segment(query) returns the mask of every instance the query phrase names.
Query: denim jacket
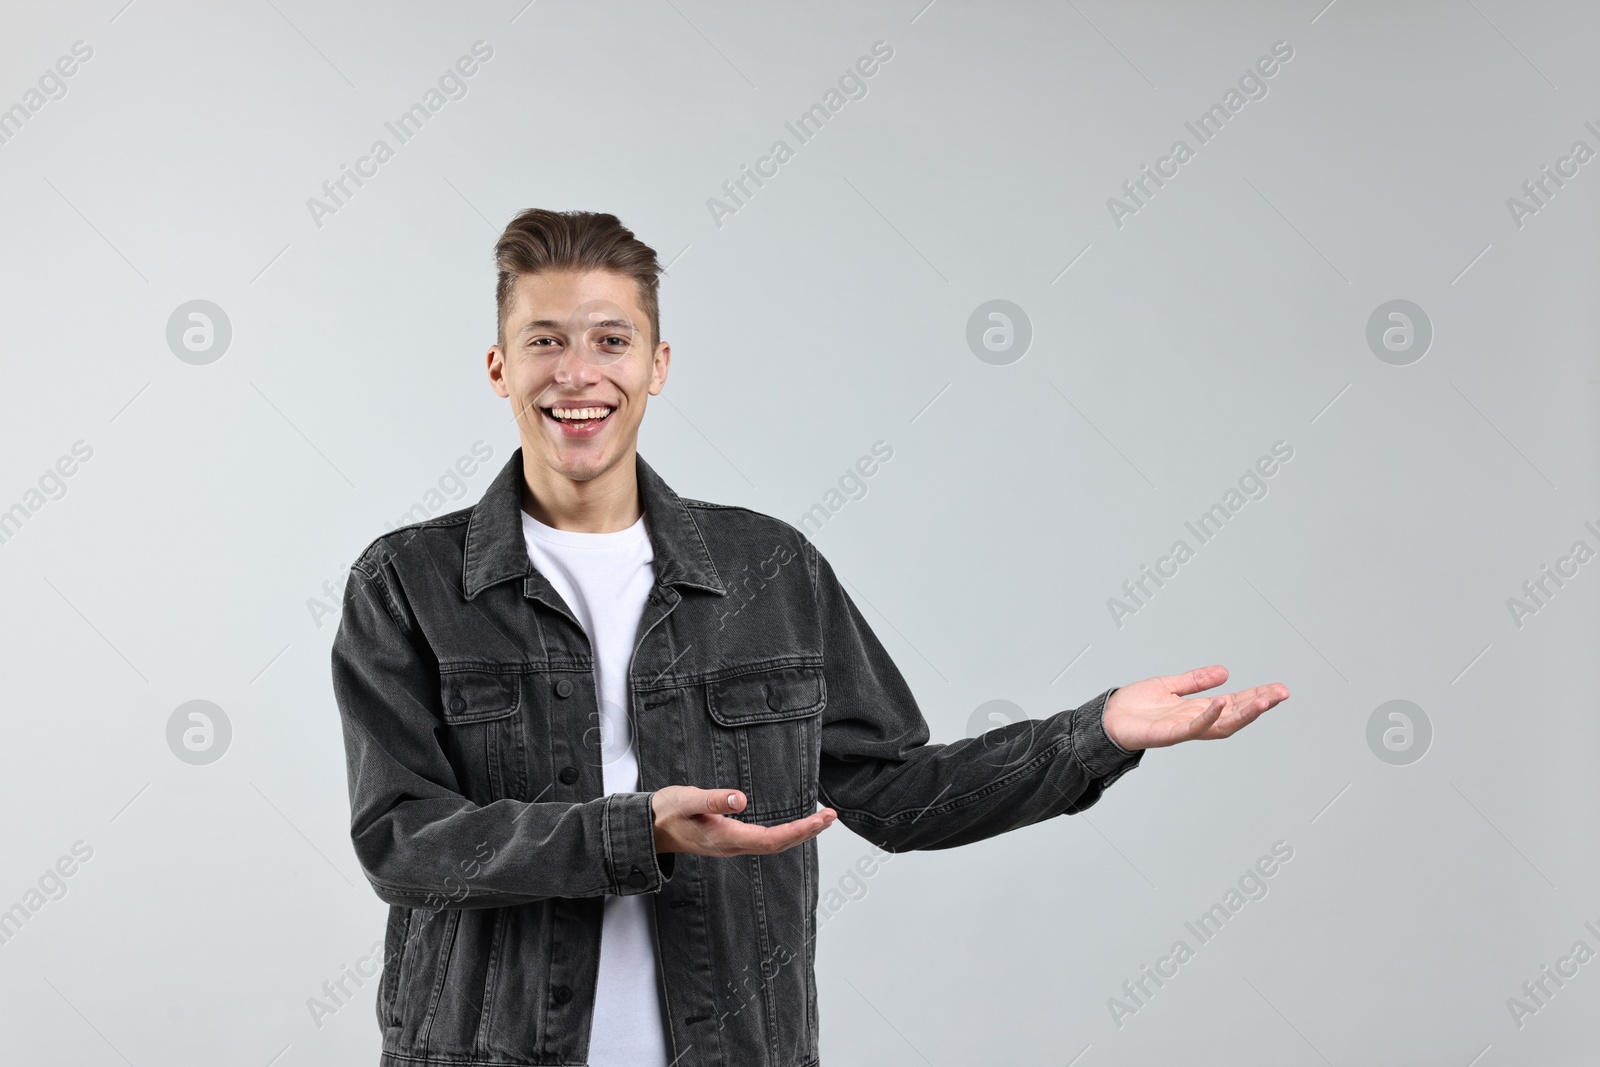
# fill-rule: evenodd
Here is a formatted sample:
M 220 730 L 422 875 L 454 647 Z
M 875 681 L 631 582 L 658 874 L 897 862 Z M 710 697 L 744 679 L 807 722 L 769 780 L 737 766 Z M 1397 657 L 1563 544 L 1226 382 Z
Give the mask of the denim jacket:
M 889 852 L 953 848 L 1088 807 L 1143 755 L 1122 751 L 1102 729 L 1108 690 L 1079 708 L 999 727 L 981 736 L 936 745 L 911 690 L 825 559 L 795 526 L 744 508 L 681 498 L 636 454 L 637 480 L 657 577 L 641 617 L 629 671 L 632 735 L 640 771 L 639 791 L 605 795 L 592 647 L 568 606 L 528 558 L 520 519 L 523 455 L 519 447 L 475 506 L 400 528 L 375 539 L 352 565 L 330 658 L 346 751 L 354 853 L 379 898 L 390 905 L 376 1011 L 383 1038 L 380 1067 L 585 1064 L 589 1041 L 605 894 L 650 894 L 674 1067 L 800 1067 L 818 1063 L 819 1024 L 814 966 L 819 879 L 816 840 L 773 855 L 705 856 L 654 851 L 651 792 L 669 784 L 740 788 L 749 802 L 734 818 L 762 824 L 788 822 L 830 805 L 846 827 Z

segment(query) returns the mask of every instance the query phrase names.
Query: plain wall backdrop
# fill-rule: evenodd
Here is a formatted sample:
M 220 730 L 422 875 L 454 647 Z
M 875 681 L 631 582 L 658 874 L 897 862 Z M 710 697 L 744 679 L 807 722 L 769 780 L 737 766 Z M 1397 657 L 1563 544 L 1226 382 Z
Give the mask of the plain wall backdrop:
M 672 373 L 644 419 L 639 450 L 680 494 L 750 507 L 811 528 L 914 690 L 938 743 L 1078 705 L 1108 686 L 1223 662 L 1231 689 L 1281 680 L 1293 696 L 1233 739 L 1152 751 L 1093 808 L 954 851 L 901 854 L 859 873 L 872 847 L 840 825 L 824 834 L 818 974 L 826 1065 L 1576 1064 L 1592 1062 L 1600 994 L 1600 800 L 1595 771 L 1600 512 L 1597 475 L 1600 8 L 1575 2 L 1204 2 L 710 4 L 702 0 L 430 4 L 108 2 L 7 6 L 0 61 L 0 217 L 5 247 L 0 457 L 5 843 L 0 860 L 0 1059 L 22 1063 L 308 1067 L 376 1063 L 375 979 L 335 1005 L 323 984 L 377 965 L 385 914 L 349 848 L 345 763 L 328 662 L 343 580 L 360 548 L 398 522 L 471 505 L 519 442 L 483 371 L 494 330 L 492 242 L 528 206 L 614 212 L 671 265 L 660 295 Z M 1203 942 L 1189 927 L 1218 903 L 1228 919 Z

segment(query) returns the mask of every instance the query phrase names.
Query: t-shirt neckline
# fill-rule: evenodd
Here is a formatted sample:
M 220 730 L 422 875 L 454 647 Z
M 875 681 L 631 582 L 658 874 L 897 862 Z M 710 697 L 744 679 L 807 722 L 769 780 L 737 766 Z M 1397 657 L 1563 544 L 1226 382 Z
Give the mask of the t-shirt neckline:
M 647 537 L 644 513 L 633 524 L 623 530 L 602 532 L 586 532 L 562 530 L 541 522 L 524 510 L 521 514 L 525 534 L 545 543 L 561 546 L 581 548 L 606 548 L 632 544 Z

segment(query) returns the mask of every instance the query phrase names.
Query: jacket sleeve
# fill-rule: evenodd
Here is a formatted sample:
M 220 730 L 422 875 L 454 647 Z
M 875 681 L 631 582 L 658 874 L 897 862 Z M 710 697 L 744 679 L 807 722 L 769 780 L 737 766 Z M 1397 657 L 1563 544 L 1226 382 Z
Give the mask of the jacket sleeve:
M 654 893 L 673 875 L 674 855 L 655 853 L 651 792 L 618 792 L 585 802 L 524 802 L 507 798 L 482 806 L 464 796 L 438 737 L 445 728 L 437 662 L 400 598 L 392 594 L 383 563 L 356 562 L 345 587 L 342 616 L 332 646 L 333 689 L 342 722 L 351 809 L 351 836 L 356 856 L 378 896 L 388 904 L 428 908 L 484 908 L 520 904 L 547 898 Z
M 821 728 L 819 787 L 823 799 L 854 832 L 890 852 L 943 849 L 975 842 L 1062 814 L 1074 814 L 1090 807 L 1117 778 L 1140 763 L 1143 751 L 1128 753 L 1110 739 L 1102 726 L 1103 709 L 1115 686 L 1076 709 L 1062 711 L 1041 720 L 1024 720 L 946 744 L 929 744 L 930 729 L 903 677 L 841 585 L 827 560 L 807 541 L 805 549 L 823 624 L 825 703 Z

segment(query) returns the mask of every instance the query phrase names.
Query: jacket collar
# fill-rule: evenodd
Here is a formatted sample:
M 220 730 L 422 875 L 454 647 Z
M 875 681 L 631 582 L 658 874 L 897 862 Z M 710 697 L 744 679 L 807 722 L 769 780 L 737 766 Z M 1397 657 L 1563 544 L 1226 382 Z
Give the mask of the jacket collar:
M 523 449 L 518 447 L 471 511 L 464 542 L 463 591 L 469 601 L 489 585 L 513 578 L 525 578 L 525 594 L 532 596 L 548 587 L 548 580 L 533 567 L 527 551 L 522 525 Z M 646 525 L 651 540 L 658 585 L 691 585 L 720 595 L 726 592 L 695 522 L 684 502 L 636 451 L 636 477 Z

